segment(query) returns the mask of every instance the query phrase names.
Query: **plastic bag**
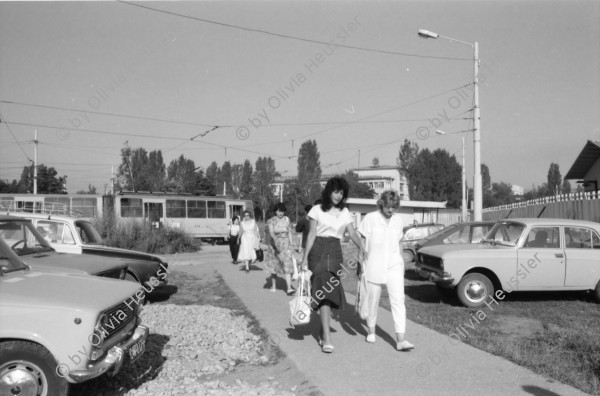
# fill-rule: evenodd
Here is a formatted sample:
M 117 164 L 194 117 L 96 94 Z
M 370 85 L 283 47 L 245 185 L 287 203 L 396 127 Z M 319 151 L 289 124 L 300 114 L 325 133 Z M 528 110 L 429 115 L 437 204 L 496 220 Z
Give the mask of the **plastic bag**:
M 310 287 L 310 283 L 306 275 L 306 271 L 301 271 L 299 275 L 299 281 L 295 296 L 289 303 L 290 309 L 290 325 L 293 327 L 299 325 L 308 324 L 310 321 L 311 310 L 310 306 L 311 300 Z
M 359 275 L 357 291 L 357 296 L 355 306 L 355 313 L 359 315 L 361 319 L 366 320 L 369 314 L 368 307 L 369 305 L 367 300 L 368 300 L 367 282 L 365 274 L 365 268 L 363 267 L 362 273 Z

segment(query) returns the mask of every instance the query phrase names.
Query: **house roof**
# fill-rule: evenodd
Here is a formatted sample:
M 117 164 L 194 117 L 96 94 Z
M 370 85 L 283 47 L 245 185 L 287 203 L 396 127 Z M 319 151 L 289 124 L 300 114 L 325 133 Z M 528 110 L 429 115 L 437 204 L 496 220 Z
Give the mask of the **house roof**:
M 590 169 L 594 164 L 600 157 L 600 145 L 596 141 L 592 141 L 588 140 L 585 146 L 577 158 L 564 178 L 567 179 L 583 179 Z

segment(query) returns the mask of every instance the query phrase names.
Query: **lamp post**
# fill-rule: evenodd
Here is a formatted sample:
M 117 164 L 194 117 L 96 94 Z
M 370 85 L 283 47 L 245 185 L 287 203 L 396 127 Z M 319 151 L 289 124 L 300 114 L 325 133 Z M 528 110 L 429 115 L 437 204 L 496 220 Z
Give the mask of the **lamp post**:
M 462 183 L 461 181 L 462 189 L 461 214 L 463 223 L 467 220 L 467 208 L 466 185 L 466 180 L 465 157 L 465 137 L 463 136 L 461 137 L 462 143 Z M 446 132 L 440 130 L 436 130 L 436 133 L 440 135 L 446 135 Z
M 473 127 L 474 154 L 474 181 L 473 185 L 474 195 L 474 221 L 482 221 L 482 183 L 481 168 L 480 145 L 480 118 L 479 95 L 479 85 L 478 81 L 479 67 L 478 42 L 470 43 L 437 34 L 423 29 L 418 29 L 418 36 L 425 38 L 443 38 L 455 42 L 471 46 L 474 51 L 474 91 Z

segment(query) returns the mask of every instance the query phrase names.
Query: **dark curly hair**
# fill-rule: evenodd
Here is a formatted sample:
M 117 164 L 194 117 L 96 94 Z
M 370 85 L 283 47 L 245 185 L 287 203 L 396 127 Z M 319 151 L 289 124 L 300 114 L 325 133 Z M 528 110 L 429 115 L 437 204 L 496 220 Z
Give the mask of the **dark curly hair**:
M 274 212 L 279 211 L 283 212 L 285 215 L 286 210 L 286 206 L 283 202 L 279 202 L 274 205 Z
M 334 176 L 328 180 L 324 189 L 321 194 L 321 209 L 325 212 L 329 211 L 334 205 L 331 201 L 331 194 L 336 191 L 343 191 L 343 197 L 337 206 L 337 208 L 342 209 L 346 207 L 346 201 L 348 197 L 349 191 L 349 184 L 343 177 L 339 176 Z

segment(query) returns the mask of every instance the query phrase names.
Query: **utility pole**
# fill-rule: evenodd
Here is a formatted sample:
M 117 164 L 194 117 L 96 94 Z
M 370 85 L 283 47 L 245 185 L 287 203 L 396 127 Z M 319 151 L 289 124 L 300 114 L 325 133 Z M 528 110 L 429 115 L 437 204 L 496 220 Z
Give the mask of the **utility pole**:
M 34 145 L 35 143 L 34 150 L 34 170 L 33 191 L 33 195 L 37 194 L 37 167 L 38 169 L 37 162 L 37 147 L 38 143 L 37 134 L 37 130 L 35 130 L 34 135 Z

